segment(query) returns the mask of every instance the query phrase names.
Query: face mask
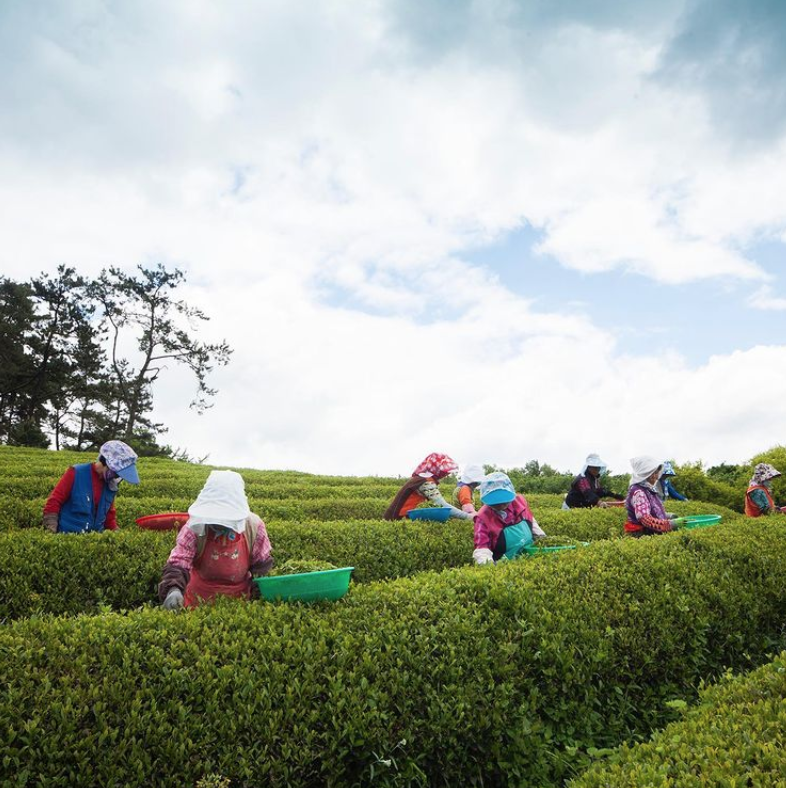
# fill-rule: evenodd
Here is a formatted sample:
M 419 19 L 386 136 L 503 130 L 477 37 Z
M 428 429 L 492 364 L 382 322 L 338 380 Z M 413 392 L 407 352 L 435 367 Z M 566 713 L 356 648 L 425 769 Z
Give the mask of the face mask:
M 111 491 L 115 492 L 119 489 L 119 485 L 121 480 L 119 476 L 107 466 L 104 478 L 108 489 Z

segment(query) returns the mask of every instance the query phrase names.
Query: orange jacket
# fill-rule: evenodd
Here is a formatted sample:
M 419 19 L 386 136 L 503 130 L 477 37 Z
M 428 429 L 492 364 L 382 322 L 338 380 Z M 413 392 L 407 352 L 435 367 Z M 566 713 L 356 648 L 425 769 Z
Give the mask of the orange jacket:
M 457 492 L 457 499 L 460 506 L 463 506 L 469 504 L 474 506 L 473 497 L 473 490 L 467 485 L 459 485 Z
M 771 511 L 775 509 L 774 501 L 770 492 L 764 485 L 751 485 L 746 492 L 745 503 L 745 515 L 752 517 L 758 517 L 763 514 L 762 510 L 755 503 L 751 498 L 750 493 L 756 490 L 761 490 L 766 494 Z
M 427 500 L 425 497 L 416 491 L 413 491 L 407 498 L 399 511 L 398 517 L 403 518 L 407 516 L 408 512 L 414 509 Z

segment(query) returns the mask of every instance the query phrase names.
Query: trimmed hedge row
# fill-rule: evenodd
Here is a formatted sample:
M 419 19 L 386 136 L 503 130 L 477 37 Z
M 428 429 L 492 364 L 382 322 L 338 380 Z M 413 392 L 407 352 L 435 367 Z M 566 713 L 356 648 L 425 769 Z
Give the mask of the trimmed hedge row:
M 786 780 L 786 651 L 771 663 L 747 675 L 723 682 L 702 692 L 700 704 L 686 713 L 684 720 L 674 723 L 655 735 L 650 743 L 631 746 L 624 745 L 614 753 L 606 764 L 598 764 L 569 784 L 573 788 L 613 788 L 713 786 L 782 786 Z
M 152 532 L 129 527 L 120 531 L 81 535 L 51 534 L 38 530 L 28 530 L 21 539 L 19 533 L 0 533 L 0 613 L 0 620 L 24 617 L 41 613 L 61 614 L 96 613 L 104 607 L 129 610 L 156 601 L 156 590 L 163 566 L 174 544 L 175 532 Z M 422 521 L 394 523 L 374 520 L 366 521 L 290 523 L 286 521 L 267 525 L 277 565 L 292 559 L 326 561 L 339 566 L 354 566 L 353 581 L 364 582 L 410 576 L 424 570 L 439 570 L 472 564 L 473 536 L 472 525 L 465 522 L 429 523 Z M 560 516 L 560 535 L 582 540 L 607 539 L 609 530 L 604 513 L 587 511 L 571 520 Z
M 326 521 L 358 519 L 381 519 L 392 498 L 331 497 L 306 499 L 272 500 L 266 497 L 256 498 L 249 496 L 250 507 L 267 521 L 306 521 L 321 520 Z M 164 512 L 186 511 L 195 498 L 172 495 L 168 496 L 137 498 L 125 496 L 123 490 L 116 499 L 117 519 L 120 528 L 135 527 L 137 517 Z M 0 532 L 28 528 L 40 528 L 46 497 L 28 498 L 2 494 L 0 498 Z M 540 520 L 547 508 L 558 510 L 558 496 L 543 495 L 528 499 L 535 510 L 536 515 Z
M 662 538 L 614 541 L 531 562 L 463 569 L 354 588 L 343 602 L 313 606 L 225 602 L 177 616 L 153 609 L 132 614 L 70 619 L 31 619 L 0 628 L 0 777 L 10 785 L 192 785 L 209 773 L 231 779 L 233 786 L 378 785 L 557 785 L 588 763 L 587 747 L 604 748 L 646 736 L 674 718 L 665 702 L 691 695 L 698 682 L 720 676 L 726 668 L 747 669 L 782 644 L 782 613 L 786 599 L 786 532 L 769 522 L 744 529 L 727 526 Z
M 369 498 L 393 498 L 400 485 L 374 483 L 365 485 L 314 485 L 274 479 L 264 483 L 256 482 L 245 484 L 246 493 L 249 497 L 275 500 L 288 499 L 317 499 L 340 498 L 350 499 Z M 135 499 L 165 497 L 187 497 L 194 500 L 204 485 L 209 472 L 205 471 L 200 475 L 188 478 L 174 475 L 151 480 L 146 477 L 140 485 L 122 484 L 119 499 Z M 23 498 L 46 498 L 60 477 L 41 476 L 3 476 L 3 494 Z
M 104 606 L 127 610 L 157 601 L 156 590 L 164 564 L 175 542 L 175 532 L 151 532 L 134 529 L 98 534 L 72 535 L 29 532 L 21 539 L 15 534 L 0 534 L 0 553 L 4 559 L 0 564 L 0 619 L 12 619 L 40 613 L 69 614 L 98 612 Z M 354 566 L 353 581 L 363 582 L 411 575 L 422 571 L 470 564 L 472 551 L 472 528 L 466 524 L 432 523 L 409 523 L 404 527 L 382 521 L 350 521 L 345 522 L 301 524 L 281 523 L 268 525 L 276 565 L 292 559 L 328 561 L 338 566 Z
M 287 521 L 355 519 L 379 519 L 389 503 L 389 499 L 325 499 L 282 501 L 257 500 L 250 497 L 249 502 L 251 509 L 268 521 Z M 116 505 L 119 528 L 136 527 L 135 520 L 139 517 L 155 513 L 186 511 L 194 499 L 181 497 L 141 498 L 137 499 L 118 497 Z M 42 527 L 42 514 L 45 498 L 24 500 L 16 497 L 0 496 L 0 531 Z

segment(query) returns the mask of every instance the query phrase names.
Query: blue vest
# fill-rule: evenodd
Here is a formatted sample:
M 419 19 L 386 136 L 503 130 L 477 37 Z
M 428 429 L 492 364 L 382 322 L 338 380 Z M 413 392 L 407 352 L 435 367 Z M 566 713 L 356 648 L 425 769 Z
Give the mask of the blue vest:
M 92 479 L 92 462 L 73 466 L 75 473 L 74 483 L 69 498 L 61 508 L 59 515 L 59 523 L 58 532 L 75 533 L 81 533 L 89 531 L 103 531 L 107 513 L 113 502 L 116 493 L 104 485 L 101 497 L 96 508 L 94 497 Z

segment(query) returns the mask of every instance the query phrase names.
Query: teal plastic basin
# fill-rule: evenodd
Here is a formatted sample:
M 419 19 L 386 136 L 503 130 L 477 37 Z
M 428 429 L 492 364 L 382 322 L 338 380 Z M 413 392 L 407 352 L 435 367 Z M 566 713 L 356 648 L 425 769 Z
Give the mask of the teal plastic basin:
M 351 574 L 354 567 L 339 568 L 305 573 L 267 577 L 254 578 L 253 582 L 258 586 L 261 598 L 270 601 L 280 600 L 309 602 L 320 600 L 337 600 L 344 596 L 348 590 Z
M 415 509 L 408 512 L 409 519 L 415 520 L 422 519 L 443 522 L 450 518 L 452 511 L 450 508 L 442 507 L 425 508 Z

